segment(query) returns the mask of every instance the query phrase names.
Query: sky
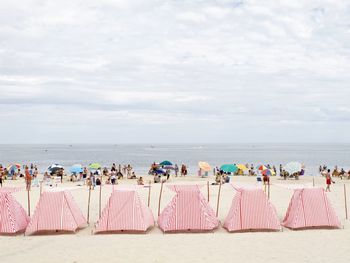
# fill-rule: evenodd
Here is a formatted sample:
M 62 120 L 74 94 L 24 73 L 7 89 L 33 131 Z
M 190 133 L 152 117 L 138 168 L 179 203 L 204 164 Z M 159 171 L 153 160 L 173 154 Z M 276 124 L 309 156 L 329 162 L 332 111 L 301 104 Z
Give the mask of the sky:
M 56 1 L 35 0 L 0 1 L 0 143 L 248 143 L 350 143 L 350 2 L 341 0 L 270 1 L 250 0 L 65 0 Z

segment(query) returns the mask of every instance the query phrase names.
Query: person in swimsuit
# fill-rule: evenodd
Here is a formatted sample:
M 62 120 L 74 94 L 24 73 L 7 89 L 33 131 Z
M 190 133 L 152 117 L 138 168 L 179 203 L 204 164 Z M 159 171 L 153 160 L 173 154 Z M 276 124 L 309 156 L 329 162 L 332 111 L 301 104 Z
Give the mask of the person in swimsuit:
M 326 186 L 327 184 L 326 189 L 326 193 L 328 190 L 328 192 L 332 191 L 330 189 L 330 186 L 332 182 L 331 178 L 330 169 L 328 169 L 326 175 Z

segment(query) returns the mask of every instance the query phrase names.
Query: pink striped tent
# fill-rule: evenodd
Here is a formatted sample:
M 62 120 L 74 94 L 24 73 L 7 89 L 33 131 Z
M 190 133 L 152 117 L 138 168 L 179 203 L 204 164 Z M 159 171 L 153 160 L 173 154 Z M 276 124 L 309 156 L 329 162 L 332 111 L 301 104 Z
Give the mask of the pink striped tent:
M 86 224 L 86 220 L 83 215 L 81 211 L 75 202 L 70 192 L 66 191 L 59 191 L 55 192 L 44 192 L 41 196 L 34 213 L 26 230 L 26 234 L 31 234 L 41 232 L 45 232 L 70 231 L 75 232 L 79 228 L 83 228 Z
M 27 226 L 29 221 L 29 217 L 27 216 L 26 212 L 23 208 L 15 199 L 10 192 L 0 191 L 0 234 L 14 234 L 20 232 L 24 232 Z
M 165 232 L 173 232 L 196 231 L 209 231 L 219 227 L 219 221 L 215 215 L 215 213 L 206 200 L 200 191 L 199 187 L 197 185 L 191 186 L 177 186 L 169 186 L 170 189 L 176 193 L 176 194 L 170 203 L 163 210 L 158 219 L 158 226 Z
M 146 232 L 149 228 L 154 226 L 154 218 L 151 209 L 144 204 L 141 200 L 136 190 L 128 190 L 115 190 L 110 197 L 107 204 L 103 210 L 101 217 L 98 221 L 95 226 L 95 233 L 108 232 Z
M 237 192 L 233 199 L 229 212 L 224 223 L 224 228 L 231 232 L 237 231 L 260 230 L 268 230 L 277 231 L 281 229 L 281 227 L 276 211 L 275 207 L 270 203 L 266 195 L 263 190 L 259 189 L 251 189 L 235 188 Z
M 1 192 L 4 193 L 10 193 L 19 192 L 23 190 L 25 188 L 21 187 L 1 187 L 0 190 L 0 194 Z
M 296 189 L 290 202 L 284 219 L 282 225 L 291 229 L 310 228 L 319 227 L 340 228 L 341 224 L 323 188 L 304 188 L 302 189 Z

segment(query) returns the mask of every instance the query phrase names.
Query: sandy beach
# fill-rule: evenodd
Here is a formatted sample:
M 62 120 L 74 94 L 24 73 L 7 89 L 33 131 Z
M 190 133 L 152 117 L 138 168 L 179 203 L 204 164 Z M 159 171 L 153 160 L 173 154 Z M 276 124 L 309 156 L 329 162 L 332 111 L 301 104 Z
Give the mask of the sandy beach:
M 280 232 L 259 232 L 229 233 L 221 227 L 213 232 L 205 233 L 165 234 L 156 226 L 145 234 L 114 234 L 92 235 L 93 225 L 98 220 L 99 210 L 99 192 L 98 188 L 92 191 L 91 200 L 90 225 L 74 234 L 42 235 L 27 236 L 21 235 L 0 237 L 1 248 L 0 253 L 1 262 L 147 262 L 237 262 L 280 262 L 284 260 L 288 262 L 349 262 L 350 254 L 348 247 L 350 240 L 349 221 L 345 220 L 343 189 L 344 182 L 350 190 L 350 181 L 338 180 L 332 186 L 332 192 L 327 193 L 341 221 L 343 228 L 334 230 L 321 230 L 317 229 L 293 231 L 285 228 Z M 271 201 L 277 209 L 278 216 L 282 221 L 293 192 L 293 185 L 312 186 L 312 177 L 302 177 L 299 181 L 291 180 L 284 181 L 273 176 L 271 184 Z M 71 189 L 72 194 L 85 216 L 87 211 L 88 190 L 86 186 L 80 186 L 76 183 L 65 182 L 56 187 Z M 222 185 L 219 214 L 219 220 L 223 222 L 229 210 L 234 192 L 229 184 Z M 205 186 L 207 180 L 194 177 L 172 178 L 168 184 L 200 184 Z M 151 199 L 151 208 L 156 219 L 160 184 L 152 184 Z M 241 186 L 256 185 L 256 177 L 243 177 L 235 176 L 231 182 L 236 185 Z M 34 187 L 31 192 L 31 213 L 33 213 L 40 194 L 39 187 Z M 215 211 L 219 186 L 210 186 L 210 203 Z M 174 195 L 168 188 L 164 186 L 161 209 L 165 207 Z M 112 186 L 103 186 L 102 191 L 102 208 L 104 207 L 112 190 Z M 17 200 L 27 209 L 27 196 L 25 190 L 14 194 Z M 25 186 L 22 180 L 6 181 L 6 186 Z M 147 203 L 148 189 L 144 188 L 139 191 L 142 200 Z M 315 177 L 315 185 L 324 187 L 326 179 L 319 177 Z M 123 179 L 119 184 L 135 184 L 135 181 Z M 207 196 L 206 187 L 202 187 L 202 193 Z

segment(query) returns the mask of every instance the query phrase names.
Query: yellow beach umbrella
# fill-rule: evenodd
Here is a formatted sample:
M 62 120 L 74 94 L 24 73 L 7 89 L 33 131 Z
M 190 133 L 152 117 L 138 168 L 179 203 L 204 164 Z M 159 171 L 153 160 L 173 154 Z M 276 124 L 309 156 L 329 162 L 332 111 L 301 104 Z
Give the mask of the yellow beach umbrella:
M 211 166 L 206 162 L 204 162 L 200 161 L 198 164 L 199 168 L 203 170 L 204 171 L 209 171 L 211 170 Z
M 247 165 L 241 164 L 237 164 L 239 165 L 236 165 L 239 169 L 244 171 L 248 169 L 246 166 Z

